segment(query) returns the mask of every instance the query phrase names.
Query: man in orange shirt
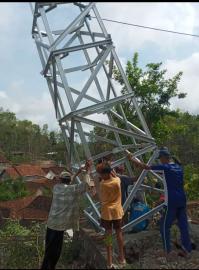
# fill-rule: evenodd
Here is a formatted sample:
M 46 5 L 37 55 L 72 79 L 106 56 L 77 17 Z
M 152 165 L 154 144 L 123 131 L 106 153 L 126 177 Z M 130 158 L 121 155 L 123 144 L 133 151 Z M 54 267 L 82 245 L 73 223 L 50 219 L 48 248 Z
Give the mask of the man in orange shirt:
M 122 229 L 122 221 L 124 213 L 121 202 L 121 183 L 119 178 L 115 176 L 111 169 L 110 164 L 104 163 L 99 167 L 98 165 L 98 174 L 99 172 L 101 177 L 100 188 L 101 214 L 101 226 L 105 228 L 106 234 L 107 257 L 108 265 L 108 269 L 113 268 L 112 259 L 112 232 L 115 228 L 116 233 L 119 250 L 119 263 L 124 267 L 126 263 L 124 255 L 124 248 L 123 237 L 121 227 Z

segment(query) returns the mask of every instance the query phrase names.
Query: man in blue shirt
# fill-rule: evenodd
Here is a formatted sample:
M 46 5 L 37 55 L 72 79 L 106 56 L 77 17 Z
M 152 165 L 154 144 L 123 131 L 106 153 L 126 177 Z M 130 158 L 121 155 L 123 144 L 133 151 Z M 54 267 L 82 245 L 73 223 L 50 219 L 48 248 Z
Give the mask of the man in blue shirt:
M 186 211 L 186 196 L 184 191 L 183 180 L 183 170 L 181 165 L 175 158 L 173 163 L 171 160 L 171 155 L 167 148 L 162 148 L 159 152 L 159 157 L 161 164 L 159 165 L 154 165 L 150 166 L 141 162 L 134 158 L 133 159 L 131 154 L 128 154 L 128 158 L 136 165 L 141 168 L 147 170 L 163 170 L 165 175 L 165 179 L 167 184 L 168 196 L 168 205 L 165 209 L 161 222 L 161 233 L 164 245 L 164 249 L 167 256 L 171 252 L 170 237 L 170 229 L 175 219 L 177 219 L 179 228 L 181 233 L 181 239 L 183 250 L 179 255 L 185 257 L 190 253 L 192 249 L 191 247 L 191 243 L 189 235 L 188 222 Z

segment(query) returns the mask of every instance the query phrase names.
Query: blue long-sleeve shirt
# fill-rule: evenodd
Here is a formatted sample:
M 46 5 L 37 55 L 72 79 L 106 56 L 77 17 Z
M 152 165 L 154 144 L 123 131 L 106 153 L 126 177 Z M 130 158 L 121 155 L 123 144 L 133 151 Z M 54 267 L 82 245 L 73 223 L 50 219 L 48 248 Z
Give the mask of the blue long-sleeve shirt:
M 187 206 L 186 205 L 186 196 L 184 190 L 183 170 L 181 166 L 177 164 L 173 163 L 168 163 L 170 164 L 152 165 L 151 168 L 153 170 L 163 170 L 165 175 L 165 179 L 167 184 L 168 194 L 168 206 L 183 207 Z

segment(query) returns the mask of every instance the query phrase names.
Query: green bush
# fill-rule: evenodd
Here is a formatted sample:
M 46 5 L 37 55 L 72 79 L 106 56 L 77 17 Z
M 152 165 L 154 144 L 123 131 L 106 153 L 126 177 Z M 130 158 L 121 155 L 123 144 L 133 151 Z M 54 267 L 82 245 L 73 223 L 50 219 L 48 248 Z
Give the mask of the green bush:
M 19 178 L 14 180 L 12 179 L 8 179 L 5 181 L 0 183 L 0 201 L 4 201 L 13 200 L 18 198 L 22 198 L 27 196 L 31 194 L 30 193 L 27 189 L 24 182 L 21 178 Z
M 185 186 L 185 190 L 187 194 L 188 199 L 190 200 L 194 200 L 199 199 L 199 168 L 191 164 L 186 166 L 185 166 L 184 170 Z
M 13 220 L 8 220 L 0 230 L 0 243 L 1 255 L 0 259 L 1 263 L 1 269 L 36 269 L 40 266 L 43 255 L 44 250 L 43 241 L 42 226 L 39 224 L 34 224 L 29 228 L 20 225 L 19 221 Z

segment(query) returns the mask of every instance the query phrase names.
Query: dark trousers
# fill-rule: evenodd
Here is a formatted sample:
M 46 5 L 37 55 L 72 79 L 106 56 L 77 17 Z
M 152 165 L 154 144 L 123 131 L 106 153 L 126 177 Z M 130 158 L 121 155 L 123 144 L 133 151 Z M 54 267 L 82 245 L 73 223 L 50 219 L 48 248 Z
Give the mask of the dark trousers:
M 44 259 L 42 264 L 41 269 L 55 269 L 57 263 L 60 257 L 62 248 L 63 242 L 64 231 L 58 231 L 47 228 L 45 244 L 45 252 Z
M 179 230 L 180 228 L 182 246 L 187 252 L 191 252 L 191 243 L 189 233 L 188 222 L 187 218 L 186 209 L 185 207 L 179 207 L 171 206 L 164 210 L 166 210 L 163 215 L 160 226 L 163 243 L 164 244 L 164 248 L 166 252 L 170 252 L 171 251 L 170 240 L 170 228 L 175 220 L 177 218 Z

